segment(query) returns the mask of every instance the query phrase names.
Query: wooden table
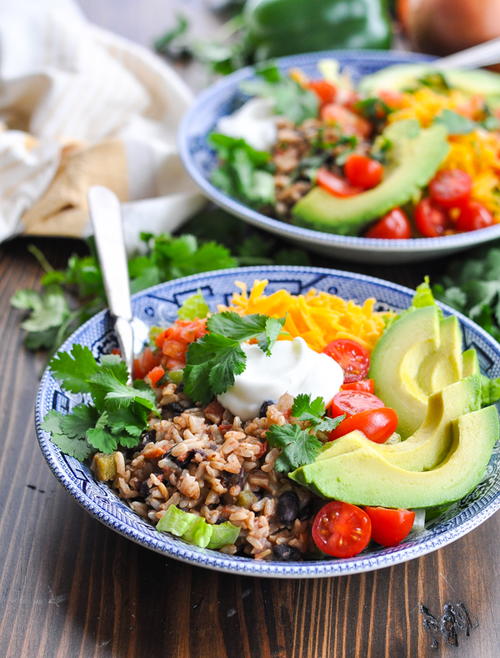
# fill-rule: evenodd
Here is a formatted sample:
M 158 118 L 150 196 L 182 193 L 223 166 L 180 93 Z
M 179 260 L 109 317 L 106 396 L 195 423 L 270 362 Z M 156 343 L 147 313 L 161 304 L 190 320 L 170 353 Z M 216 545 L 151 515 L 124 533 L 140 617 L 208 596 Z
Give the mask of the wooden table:
M 280 657 L 401 657 L 444 656 L 492 658 L 498 655 L 499 570 L 498 565 L 499 520 L 492 519 L 450 546 L 409 563 L 366 574 L 331 579 L 294 581 L 235 577 L 194 568 L 158 555 L 121 537 L 89 517 L 57 483 L 47 467 L 38 448 L 33 427 L 33 405 L 43 358 L 23 350 L 18 313 L 9 308 L 9 298 L 18 287 L 37 287 L 41 270 L 26 250 L 27 240 L 17 239 L 0 247 L 0 371 L 4 380 L 0 392 L 2 450 L 0 454 L 0 612 L 0 655 L 10 658 L 165 657 L 255 658 Z M 172 3 L 156 0 L 137 2 L 130 0 L 81 0 L 92 20 L 145 44 L 172 20 Z M 468 639 L 461 635 L 459 648 L 445 646 L 442 641 L 437 651 L 430 647 L 430 636 L 423 628 L 419 605 L 424 604 L 438 617 L 445 602 L 464 602 L 479 624 Z M 439 261 L 412 266 L 372 267 L 344 266 L 413 286 L 427 273 L 438 274 L 446 263 Z M 62 266 L 70 253 L 82 245 L 70 240 L 38 240 L 52 263 Z M 210 19 L 199 2 L 184 0 L 183 9 L 195 16 L 199 26 Z

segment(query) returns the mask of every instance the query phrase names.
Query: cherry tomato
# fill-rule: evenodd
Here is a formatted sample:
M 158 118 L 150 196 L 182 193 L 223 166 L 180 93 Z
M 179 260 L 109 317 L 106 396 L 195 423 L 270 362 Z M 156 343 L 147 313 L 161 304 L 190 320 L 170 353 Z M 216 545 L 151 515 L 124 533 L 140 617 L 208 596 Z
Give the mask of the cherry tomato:
M 390 408 L 382 407 L 384 408 L 371 409 L 349 416 L 338 425 L 336 429 L 332 430 L 329 435 L 329 440 L 334 440 L 355 430 L 361 431 L 370 440 L 376 443 L 384 443 L 393 433 L 396 429 L 398 424 L 398 417 L 396 412 Z
M 348 416 L 352 416 L 366 410 L 376 409 L 385 407 L 384 402 L 372 393 L 360 390 L 342 390 L 334 396 L 329 405 L 329 410 L 332 417 L 335 417 L 344 414 Z
M 321 119 L 328 123 L 337 124 L 346 135 L 356 135 L 362 138 L 366 138 L 370 135 L 372 128 L 370 122 L 356 114 L 340 104 L 327 104 L 321 109 L 320 113 Z
M 366 379 L 358 381 L 341 385 L 341 390 L 351 390 L 362 391 L 370 393 L 374 393 L 374 379 Z
M 322 103 L 332 103 L 336 98 L 337 92 L 337 88 L 332 84 L 325 80 L 312 80 L 307 83 L 307 87 L 316 94 L 319 99 Z
M 331 194 L 337 197 L 348 197 L 353 196 L 362 192 L 361 188 L 357 188 L 350 185 L 347 180 L 323 168 L 317 170 L 316 179 L 316 183 L 321 187 Z
M 493 217 L 489 210 L 483 205 L 475 201 L 471 201 L 460 208 L 460 213 L 457 218 L 456 223 L 456 227 L 457 231 L 464 232 L 481 229 L 490 226 L 494 223 Z
M 411 225 L 409 220 L 405 213 L 398 207 L 396 207 L 386 214 L 378 221 L 365 233 L 365 237 L 383 239 L 407 239 L 411 238 Z
M 415 516 L 415 512 L 404 509 L 392 509 L 380 507 L 365 507 L 364 509 L 370 518 L 372 526 L 372 539 L 379 544 L 386 546 L 394 546 L 400 543 L 410 532 L 414 522 Z
M 446 208 L 460 206 L 466 202 L 470 197 L 472 186 L 472 178 L 465 172 L 458 169 L 442 170 L 433 178 L 429 184 L 429 193 L 432 200 L 438 204 Z
M 414 217 L 416 226 L 420 233 L 425 237 L 437 237 L 443 234 L 448 224 L 448 219 L 444 210 L 433 203 L 429 196 L 419 201 L 415 208 L 415 213 Z
M 353 153 L 347 159 L 344 168 L 345 174 L 349 182 L 354 186 L 360 187 L 364 189 L 369 189 L 374 187 L 380 183 L 383 177 L 384 169 L 381 163 L 374 159 L 364 155 Z
M 357 555 L 368 545 L 371 537 L 371 523 L 370 518 L 364 510 L 354 505 L 339 501 L 332 501 L 323 506 L 315 516 L 312 527 L 312 535 L 314 543 L 320 551 L 337 558 L 348 558 Z
M 349 339 L 338 339 L 331 342 L 324 348 L 323 352 L 327 354 L 339 363 L 344 372 L 344 382 L 348 383 L 360 380 L 365 378 L 368 372 L 370 363 L 370 356 L 368 350 L 358 343 Z

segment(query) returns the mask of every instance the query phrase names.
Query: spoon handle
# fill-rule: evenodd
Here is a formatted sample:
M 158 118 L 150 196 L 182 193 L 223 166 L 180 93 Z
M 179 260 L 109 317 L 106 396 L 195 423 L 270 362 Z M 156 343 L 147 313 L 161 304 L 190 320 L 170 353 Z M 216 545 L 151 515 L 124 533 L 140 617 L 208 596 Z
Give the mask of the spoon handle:
M 443 70 L 447 70 L 457 68 L 473 68 L 500 63 L 500 38 L 496 38 L 486 42 L 432 62 L 432 66 Z
M 119 201 L 112 191 L 102 186 L 92 186 L 88 193 L 89 209 L 94 231 L 95 242 L 110 313 L 114 320 L 114 326 L 122 356 L 127 365 L 130 381 L 131 377 L 134 351 L 133 346 L 132 312 L 128 271 L 121 214 Z

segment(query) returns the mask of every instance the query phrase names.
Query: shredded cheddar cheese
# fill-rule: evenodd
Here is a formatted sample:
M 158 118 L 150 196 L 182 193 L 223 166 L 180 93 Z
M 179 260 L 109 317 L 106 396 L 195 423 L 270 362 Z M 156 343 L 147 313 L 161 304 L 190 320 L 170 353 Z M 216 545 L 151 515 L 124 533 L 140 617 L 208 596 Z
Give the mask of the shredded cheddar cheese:
M 280 336 L 280 340 L 291 340 L 296 337 L 302 337 L 311 348 L 320 353 L 331 340 L 345 338 L 355 340 L 366 348 L 371 351 L 384 330 L 386 318 L 394 314 L 387 312 L 374 312 L 376 300 L 372 298 L 365 300 L 361 306 L 352 301 L 347 301 L 335 295 L 313 289 L 309 290 L 305 295 L 293 295 L 285 290 L 281 289 L 269 295 L 264 294 L 268 280 L 254 281 L 252 288 L 249 293 L 246 284 L 237 281 L 240 292 L 234 293 L 229 307 L 219 307 L 219 310 L 231 310 L 243 315 L 258 313 L 274 317 L 286 317 L 284 331 L 289 333 Z
M 472 198 L 485 206 L 492 214 L 496 222 L 500 222 L 500 133 L 481 129 L 468 134 L 449 136 L 450 152 L 439 169 L 459 169 L 469 174 L 473 180 Z M 445 109 L 454 111 L 472 120 L 480 121 L 484 116 L 484 102 L 481 96 L 469 96 L 457 90 L 451 90 L 445 94 L 436 92 L 425 86 L 412 93 L 403 93 L 399 103 L 399 109 L 389 115 L 389 122 L 405 119 L 416 119 L 425 127 L 429 126 L 437 115 Z

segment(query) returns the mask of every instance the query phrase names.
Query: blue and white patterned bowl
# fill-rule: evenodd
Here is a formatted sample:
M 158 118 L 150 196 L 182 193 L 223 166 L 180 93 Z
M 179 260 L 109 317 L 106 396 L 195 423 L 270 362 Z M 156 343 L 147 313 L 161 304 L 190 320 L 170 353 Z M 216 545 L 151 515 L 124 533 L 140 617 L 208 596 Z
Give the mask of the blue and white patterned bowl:
M 297 244 L 327 255 L 358 262 L 387 264 L 419 261 L 459 251 L 500 237 L 500 224 L 472 232 L 435 238 L 423 238 L 407 240 L 387 240 L 337 235 L 292 225 L 269 217 L 248 207 L 243 203 L 225 194 L 211 183 L 210 176 L 216 164 L 216 155 L 207 142 L 207 135 L 214 130 L 219 119 L 237 109 L 248 97 L 241 93 L 240 86 L 242 82 L 254 77 L 254 71 L 250 66 L 226 77 L 200 94 L 185 116 L 180 127 L 178 139 L 181 157 L 188 173 L 208 198 L 231 213 L 247 222 Z M 326 51 L 277 59 L 278 66 L 285 71 L 291 68 L 301 68 L 309 77 L 318 77 L 317 62 L 325 57 L 339 60 L 344 68 L 349 70 L 355 80 L 390 65 L 428 61 L 433 59 L 421 54 L 377 51 Z
M 351 559 L 304 562 L 267 562 L 227 555 L 218 552 L 189 545 L 166 534 L 158 532 L 130 509 L 107 485 L 96 481 L 87 466 L 61 453 L 40 426 L 43 418 L 49 410 L 67 411 L 81 400 L 81 396 L 65 393 L 48 370 L 44 372 L 38 392 L 35 417 L 37 434 L 42 452 L 55 476 L 76 500 L 97 519 L 112 529 L 146 547 L 173 558 L 199 566 L 226 572 L 267 577 L 308 578 L 350 574 L 382 568 L 424 555 L 453 541 L 470 531 L 492 515 L 499 505 L 500 494 L 499 453 L 498 447 L 491 460 L 485 479 L 474 491 L 431 523 L 423 533 L 394 548 L 371 550 Z M 360 303 L 368 297 L 375 297 L 378 301 L 377 310 L 399 310 L 408 307 L 412 296 L 411 290 L 376 278 L 334 270 L 306 267 L 276 267 L 243 268 L 200 274 L 165 283 L 136 294 L 133 298 L 133 313 L 149 325 L 164 325 L 175 321 L 178 308 L 186 297 L 201 289 L 212 310 L 219 304 L 227 304 L 235 288 L 235 280 L 251 285 L 255 279 L 269 279 L 269 293 L 283 287 L 294 294 L 303 293 L 313 287 Z M 109 352 L 116 344 L 107 313 L 103 311 L 79 328 L 62 346 L 61 350 L 69 350 L 74 343 L 86 344 L 96 357 Z M 457 313 L 463 329 L 465 346 L 475 348 L 478 352 L 482 371 L 491 377 L 500 375 L 500 346 L 486 333 L 469 320 Z

